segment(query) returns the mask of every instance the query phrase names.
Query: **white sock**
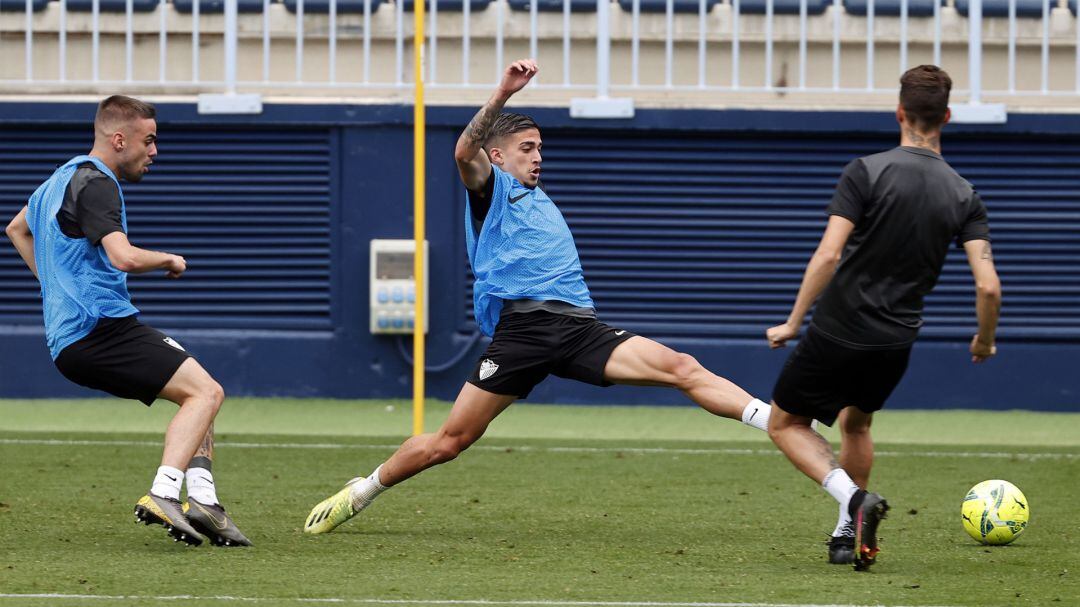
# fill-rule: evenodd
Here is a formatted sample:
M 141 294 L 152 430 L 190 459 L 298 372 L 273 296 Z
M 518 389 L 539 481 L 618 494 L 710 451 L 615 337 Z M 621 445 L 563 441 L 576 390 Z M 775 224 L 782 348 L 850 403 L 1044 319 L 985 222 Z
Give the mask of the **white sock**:
M 750 403 L 746 405 L 742 414 L 742 422 L 747 425 L 766 432 L 768 428 L 768 422 L 772 406 L 758 399 L 753 399 Z
M 186 481 L 188 497 L 194 499 L 203 504 L 212 505 L 219 504 L 211 471 L 207 469 L 199 467 L 190 467 L 186 473 Z
M 843 468 L 835 468 L 827 474 L 822 483 L 823 488 L 839 502 L 842 512 L 846 513 L 849 502 L 851 498 L 859 489 Z
M 156 496 L 178 500 L 180 494 L 181 484 L 185 474 L 181 470 L 168 466 L 160 466 L 154 479 L 152 485 L 150 492 Z
M 380 464 L 368 477 L 364 478 L 353 484 L 351 493 L 354 503 L 368 503 L 388 488 L 381 483 L 379 474 L 382 466 Z
M 850 531 L 846 528 L 852 523 L 852 519 L 847 507 L 847 504 L 841 504 L 839 507 L 839 512 L 838 521 L 834 530 L 831 535 L 834 537 L 840 537 L 846 535 L 850 535 Z

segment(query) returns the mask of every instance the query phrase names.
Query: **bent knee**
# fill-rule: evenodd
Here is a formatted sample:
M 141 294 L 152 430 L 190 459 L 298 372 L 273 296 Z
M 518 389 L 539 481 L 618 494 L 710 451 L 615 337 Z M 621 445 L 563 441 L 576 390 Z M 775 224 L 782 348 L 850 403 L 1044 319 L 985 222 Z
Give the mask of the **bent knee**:
M 223 403 L 225 396 L 225 392 L 222 386 L 217 381 L 211 381 L 209 386 L 206 389 L 206 397 L 212 401 L 217 403 L 218 408 Z
M 848 409 L 840 418 L 839 428 L 842 434 L 855 435 L 869 434 L 872 422 L 872 415 L 868 414 L 852 409 Z
M 184 400 L 190 403 L 197 403 L 199 407 L 204 407 L 210 409 L 215 416 L 220 409 L 225 397 L 225 393 L 223 387 L 217 382 L 212 379 L 199 385 L 191 392 L 189 398 Z
M 436 440 L 432 446 L 429 457 L 436 463 L 441 463 L 453 460 L 462 452 L 468 448 L 474 441 L 462 435 L 453 436 L 449 435 L 443 435 Z
M 680 387 L 684 387 L 692 384 L 700 378 L 705 371 L 704 367 L 691 355 L 683 353 L 675 353 L 672 359 L 670 371 L 675 378 L 676 384 Z

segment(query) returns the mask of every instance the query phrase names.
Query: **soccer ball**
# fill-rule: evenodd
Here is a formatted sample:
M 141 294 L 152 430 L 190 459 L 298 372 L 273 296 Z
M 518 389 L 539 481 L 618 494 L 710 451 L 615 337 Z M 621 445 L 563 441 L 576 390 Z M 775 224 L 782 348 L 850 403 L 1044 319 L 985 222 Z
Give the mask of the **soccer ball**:
M 980 543 L 992 545 L 1005 545 L 1011 542 L 1023 532 L 1027 525 L 1030 515 L 1030 507 L 1024 494 L 1014 485 L 1004 480 L 987 480 L 976 485 L 967 493 L 962 505 L 962 520 L 964 528 L 971 537 Z

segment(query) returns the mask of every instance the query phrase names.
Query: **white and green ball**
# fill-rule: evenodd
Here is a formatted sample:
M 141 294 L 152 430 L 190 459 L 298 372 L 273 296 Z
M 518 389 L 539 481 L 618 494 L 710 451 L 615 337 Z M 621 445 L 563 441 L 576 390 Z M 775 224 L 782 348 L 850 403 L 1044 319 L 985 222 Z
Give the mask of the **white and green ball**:
M 971 488 L 964 499 L 962 506 L 962 520 L 964 528 L 971 537 L 982 544 L 995 545 L 1009 544 L 1025 530 L 1030 518 L 1030 506 L 1024 494 L 1012 483 L 1002 480 L 986 480 Z

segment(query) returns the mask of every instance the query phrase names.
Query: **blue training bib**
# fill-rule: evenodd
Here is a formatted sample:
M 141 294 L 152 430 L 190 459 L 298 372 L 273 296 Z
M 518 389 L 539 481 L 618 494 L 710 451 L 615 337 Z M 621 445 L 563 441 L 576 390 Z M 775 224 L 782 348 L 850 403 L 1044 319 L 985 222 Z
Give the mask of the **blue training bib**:
M 27 222 L 34 237 L 34 254 L 41 290 L 46 337 L 51 356 L 55 360 L 63 349 L 87 335 L 102 317 L 125 317 L 139 313 L 131 303 L 126 281 L 127 274 L 116 269 L 111 263 L 103 246 L 94 246 L 85 238 L 71 238 L 63 233 L 56 218 L 70 181 L 81 164 L 91 162 L 116 183 L 120 198 L 122 227 L 127 231 L 126 213 L 121 189 L 113 172 L 99 159 L 85 155 L 75 157 L 60 167 L 33 193 L 28 202 Z
M 595 307 L 584 280 L 576 246 L 571 233 L 559 209 L 541 188 L 527 188 L 503 170 L 493 165 L 493 189 L 491 206 L 478 235 L 474 230 L 471 209 L 466 194 L 465 221 L 467 251 L 475 278 L 474 291 L 474 312 L 478 326 L 485 335 L 493 335 L 505 299 L 555 300 L 586 308 Z

